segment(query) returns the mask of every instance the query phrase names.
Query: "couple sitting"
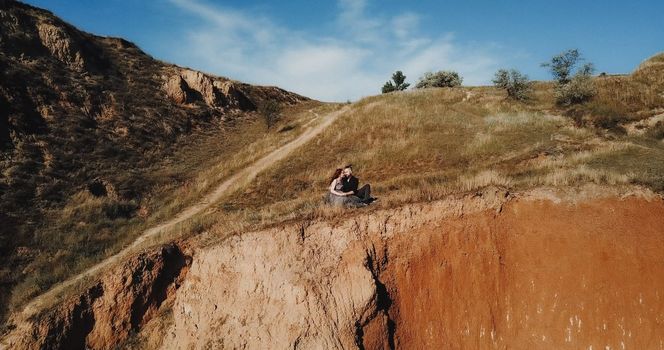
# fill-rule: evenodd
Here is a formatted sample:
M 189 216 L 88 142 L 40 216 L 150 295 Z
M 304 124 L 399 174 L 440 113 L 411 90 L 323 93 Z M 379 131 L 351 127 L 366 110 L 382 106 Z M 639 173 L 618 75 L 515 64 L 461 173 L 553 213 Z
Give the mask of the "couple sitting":
M 358 180 L 352 173 L 352 165 L 348 165 L 341 169 L 336 169 L 336 170 L 330 180 L 329 192 L 327 196 L 327 202 L 335 206 L 356 207 L 366 206 L 377 199 L 371 197 L 370 185 L 366 184 L 361 188 L 358 189 Z

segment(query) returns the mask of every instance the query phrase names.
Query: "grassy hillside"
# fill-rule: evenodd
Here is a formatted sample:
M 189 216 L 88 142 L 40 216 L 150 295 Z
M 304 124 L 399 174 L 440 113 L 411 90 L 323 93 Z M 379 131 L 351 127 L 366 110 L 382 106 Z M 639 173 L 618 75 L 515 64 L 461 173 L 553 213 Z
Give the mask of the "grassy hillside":
M 524 103 L 507 100 L 504 92 L 492 87 L 429 89 L 369 97 L 358 102 L 316 141 L 299 149 L 277 166 L 262 174 L 249 186 L 219 204 L 219 212 L 209 224 L 218 237 L 287 220 L 337 215 L 338 211 L 322 206 L 320 199 L 326 189 L 327 178 L 335 168 L 352 162 L 361 182 L 369 182 L 380 200 L 374 207 L 389 207 L 411 202 L 433 200 L 455 193 L 468 192 L 487 185 L 500 185 L 517 191 L 539 186 L 570 187 L 591 183 L 615 186 L 639 184 L 662 193 L 664 189 L 664 147 L 661 118 L 664 110 L 664 70 L 648 61 L 632 75 L 595 78 L 599 94 L 588 104 L 562 108 L 554 104 L 552 83 L 536 83 L 533 99 Z
M 336 217 L 345 211 L 324 206 L 320 200 L 326 190 L 328 177 L 336 167 L 352 162 L 361 182 L 371 183 L 379 202 L 364 210 L 398 206 L 406 203 L 435 200 L 453 194 L 471 192 L 488 185 L 498 185 L 517 191 L 541 186 L 574 187 L 590 183 L 613 186 L 641 185 L 664 194 L 664 135 L 661 131 L 664 107 L 664 72 L 660 68 L 645 71 L 641 68 L 631 75 L 594 78 L 598 95 L 590 102 L 569 107 L 555 105 L 552 82 L 537 82 L 531 101 L 521 102 L 508 100 L 504 91 L 491 87 L 438 88 L 372 96 L 358 102 L 316 140 L 298 149 L 286 159 L 258 176 L 251 184 L 218 203 L 213 215 L 200 216 L 178 232 L 166 233 L 162 239 L 167 240 L 187 233 L 193 227 L 209 233 L 206 237 L 213 241 L 243 232 L 284 222 L 321 217 Z M 642 66 L 652 67 L 649 59 Z

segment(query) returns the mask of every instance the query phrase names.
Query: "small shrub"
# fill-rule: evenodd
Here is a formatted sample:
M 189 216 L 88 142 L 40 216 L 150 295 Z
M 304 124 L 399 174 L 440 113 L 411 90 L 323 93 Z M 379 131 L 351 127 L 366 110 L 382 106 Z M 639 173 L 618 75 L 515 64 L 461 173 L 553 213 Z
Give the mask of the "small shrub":
M 392 81 L 386 82 L 382 88 L 382 93 L 389 93 L 395 91 L 402 91 L 408 88 L 410 85 L 409 83 L 405 83 L 406 76 L 400 71 L 396 71 L 392 76 Z
M 550 71 L 557 83 L 555 90 L 556 103 L 566 106 L 587 102 L 595 96 L 596 92 L 592 75 L 594 71 L 594 67 L 592 63 L 587 63 L 579 67 L 579 63 L 584 60 L 577 49 L 572 49 L 561 53 L 553 57 L 550 62 L 543 63 L 542 67 L 548 67 Z
M 438 87 L 456 87 L 461 86 L 463 80 L 457 72 L 451 71 L 439 71 L 434 73 L 430 72 L 425 73 L 419 80 L 416 86 L 417 89 L 425 88 Z
M 271 129 L 278 121 L 280 117 L 281 111 L 281 106 L 276 101 L 272 100 L 268 100 L 259 105 L 258 109 L 259 113 L 263 119 L 268 129 Z
M 590 75 L 581 74 L 581 75 L 578 74 L 573 77 L 571 81 L 565 84 L 560 84 L 556 86 L 554 93 L 556 101 L 559 105 L 567 106 L 586 102 L 592 99 L 596 94 L 595 85 Z
M 625 135 L 627 130 L 621 125 L 631 120 L 630 119 L 627 112 L 614 106 L 606 105 L 598 105 L 590 104 L 592 105 L 580 107 L 580 111 L 586 115 L 592 126 L 610 131 L 616 134 Z
M 501 69 L 496 72 L 493 82 L 496 87 L 506 90 L 510 98 L 517 100 L 525 100 L 529 98 L 532 88 L 532 84 L 527 76 L 514 69 L 511 70 Z

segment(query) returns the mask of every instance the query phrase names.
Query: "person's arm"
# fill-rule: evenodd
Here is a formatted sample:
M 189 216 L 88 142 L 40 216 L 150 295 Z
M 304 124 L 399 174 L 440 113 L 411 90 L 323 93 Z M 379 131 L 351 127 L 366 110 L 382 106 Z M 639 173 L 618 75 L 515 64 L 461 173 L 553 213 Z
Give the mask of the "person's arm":
M 347 182 L 347 186 L 344 186 L 343 190 L 345 191 L 341 192 L 346 196 L 354 195 L 357 191 L 358 186 L 358 182 L 357 178 L 353 177 Z
M 347 196 L 354 195 L 356 192 L 357 187 L 357 183 L 356 178 L 352 178 L 347 182 L 347 186 L 344 186 L 343 191 L 343 193 Z
M 349 194 L 342 192 L 336 191 L 335 188 L 338 180 L 336 179 L 331 182 L 329 189 L 330 193 L 340 196 L 346 196 Z
M 350 194 L 354 194 L 357 192 L 359 185 L 359 180 L 357 177 L 353 177 L 350 181 Z

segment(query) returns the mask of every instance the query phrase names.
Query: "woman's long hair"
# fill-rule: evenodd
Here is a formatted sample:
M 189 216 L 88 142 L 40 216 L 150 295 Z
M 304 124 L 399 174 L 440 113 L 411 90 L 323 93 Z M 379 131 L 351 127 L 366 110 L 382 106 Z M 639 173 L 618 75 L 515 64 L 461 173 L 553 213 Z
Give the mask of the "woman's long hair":
M 335 170 L 333 174 L 330 178 L 328 183 L 330 184 L 336 179 L 340 176 L 343 170 L 340 168 L 339 168 Z

